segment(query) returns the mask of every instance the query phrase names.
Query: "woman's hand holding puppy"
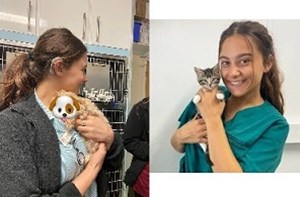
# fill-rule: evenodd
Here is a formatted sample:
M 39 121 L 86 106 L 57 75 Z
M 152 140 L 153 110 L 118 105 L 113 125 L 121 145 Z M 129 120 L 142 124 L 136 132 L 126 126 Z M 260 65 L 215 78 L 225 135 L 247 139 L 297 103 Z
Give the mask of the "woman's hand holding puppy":
M 76 118 L 76 123 L 77 129 L 83 137 L 88 138 L 86 139 L 92 140 L 98 142 L 104 142 L 106 147 L 106 150 L 109 150 L 114 140 L 114 133 L 110 125 L 107 120 L 104 116 L 95 116 L 89 115 L 84 119 L 83 120 L 80 116 L 77 120 Z

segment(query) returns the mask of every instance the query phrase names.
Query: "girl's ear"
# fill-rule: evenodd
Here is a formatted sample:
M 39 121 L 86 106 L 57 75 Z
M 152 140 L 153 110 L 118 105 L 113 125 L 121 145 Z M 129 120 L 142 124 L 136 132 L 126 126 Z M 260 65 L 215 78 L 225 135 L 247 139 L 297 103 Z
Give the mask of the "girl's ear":
M 56 105 L 56 102 L 58 98 L 58 96 L 54 98 L 51 103 L 49 107 L 49 108 L 51 112 Z
M 265 73 L 269 72 L 273 65 L 274 61 L 274 59 L 272 55 L 269 55 L 269 57 L 265 65 L 264 69 L 264 73 Z
M 268 73 L 272 67 L 273 64 L 267 64 L 264 69 L 264 73 Z
M 57 76 L 62 76 L 63 74 L 63 67 L 64 65 L 62 59 L 59 57 L 55 58 L 52 61 L 51 68 L 50 68 L 51 70 L 50 71 L 54 74 L 59 75 Z

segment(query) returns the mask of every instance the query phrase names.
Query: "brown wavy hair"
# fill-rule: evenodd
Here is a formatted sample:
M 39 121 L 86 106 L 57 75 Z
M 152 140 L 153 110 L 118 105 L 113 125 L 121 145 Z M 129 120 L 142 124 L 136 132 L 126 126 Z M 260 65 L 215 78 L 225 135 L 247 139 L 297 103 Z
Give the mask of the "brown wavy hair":
M 36 86 L 50 73 L 51 61 L 56 57 L 61 57 L 65 67 L 69 68 L 72 63 L 80 59 L 87 51 L 85 46 L 80 39 L 73 35 L 71 31 L 65 28 L 53 28 L 48 30 L 41 35 L 32 51 L 27 54 L 20 54 L 11 65 L 6 66 L 1 83 L 3 87 L 0 96 L 0 111 L 6 108 L 10 105 L 17 102 L 22 98 L 31 94 Z
M 221 49 L 224 42 L 227 38 L 233 35 L 238 34 L 252 39 L 256 44 L 258 49 L 262 55 L 264 64 L 269 63 L 271 60 L 272 65 L 271 69 L 266 73 L 264 73 L 261 82 L 260 91 L 262 98 L 270 102 L 282 115 L 284 112 L 284 99 L 281 91 L 281 87 L 283 82 L 283 76 L 278 67 L 277 61 L 275 56 L 274 45 L 273 40 L 266 27 L 259 23 L 254 21 L 244 21 L 240 22 L 235 22 L 230 25 L 221 35 L 219 43 L 219 54 L 220 56 Z

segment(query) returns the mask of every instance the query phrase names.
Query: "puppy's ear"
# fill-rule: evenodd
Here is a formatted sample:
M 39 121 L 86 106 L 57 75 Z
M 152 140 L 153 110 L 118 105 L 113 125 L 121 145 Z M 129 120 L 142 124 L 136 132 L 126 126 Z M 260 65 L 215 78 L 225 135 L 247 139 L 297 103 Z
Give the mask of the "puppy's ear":
M 70 96 L 72 98 L 75 108 L 76 106 L 77 111 L 81 110 L 80 109 L 80 107 L 79 103 L 74 97 Z
M 49 107 L 50 111 L 52 111 L 56 104 L 56 102 L 58 98 L 58 96 L 54 98 L 51 103 Z

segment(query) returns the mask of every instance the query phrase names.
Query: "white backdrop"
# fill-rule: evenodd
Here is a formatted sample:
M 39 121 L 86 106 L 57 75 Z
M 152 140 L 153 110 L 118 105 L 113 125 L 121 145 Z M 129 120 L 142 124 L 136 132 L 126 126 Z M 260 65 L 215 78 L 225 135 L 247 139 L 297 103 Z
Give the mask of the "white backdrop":
M 150 60 L 151 64 L 150 77 L 150 93 L 151 97 L 150 118 L 150 156 L 151 172 L 177 172 L 179 160 L 183 155 L 177 152 L 170 146 L 170 139 L 178 124 L 177 120 L 182 111 L 199 88 L 193 68 L 194 66 L 205 67 L 210 67 L 217 62 L 218 46 L 219 39 L 221 34 L 233 21 L 229 20 L 151 20 L 150 37 Z M 299 85 L 300 83 L 300 67 L 298 59 L 300 52 L 300 20 L 258 20 L 268 28 L 274 40 L 279 65 L 285 76 L 284 89 L 284 96 L 286 104 L 285 116 L 291 124 L 291 129 L 288 141 L 289 145 L 286 147 L 282 163 L 278 171 L 287 172 L 300 172 L 300 158 L 293 155 L 300 154 L 300 103 Z

